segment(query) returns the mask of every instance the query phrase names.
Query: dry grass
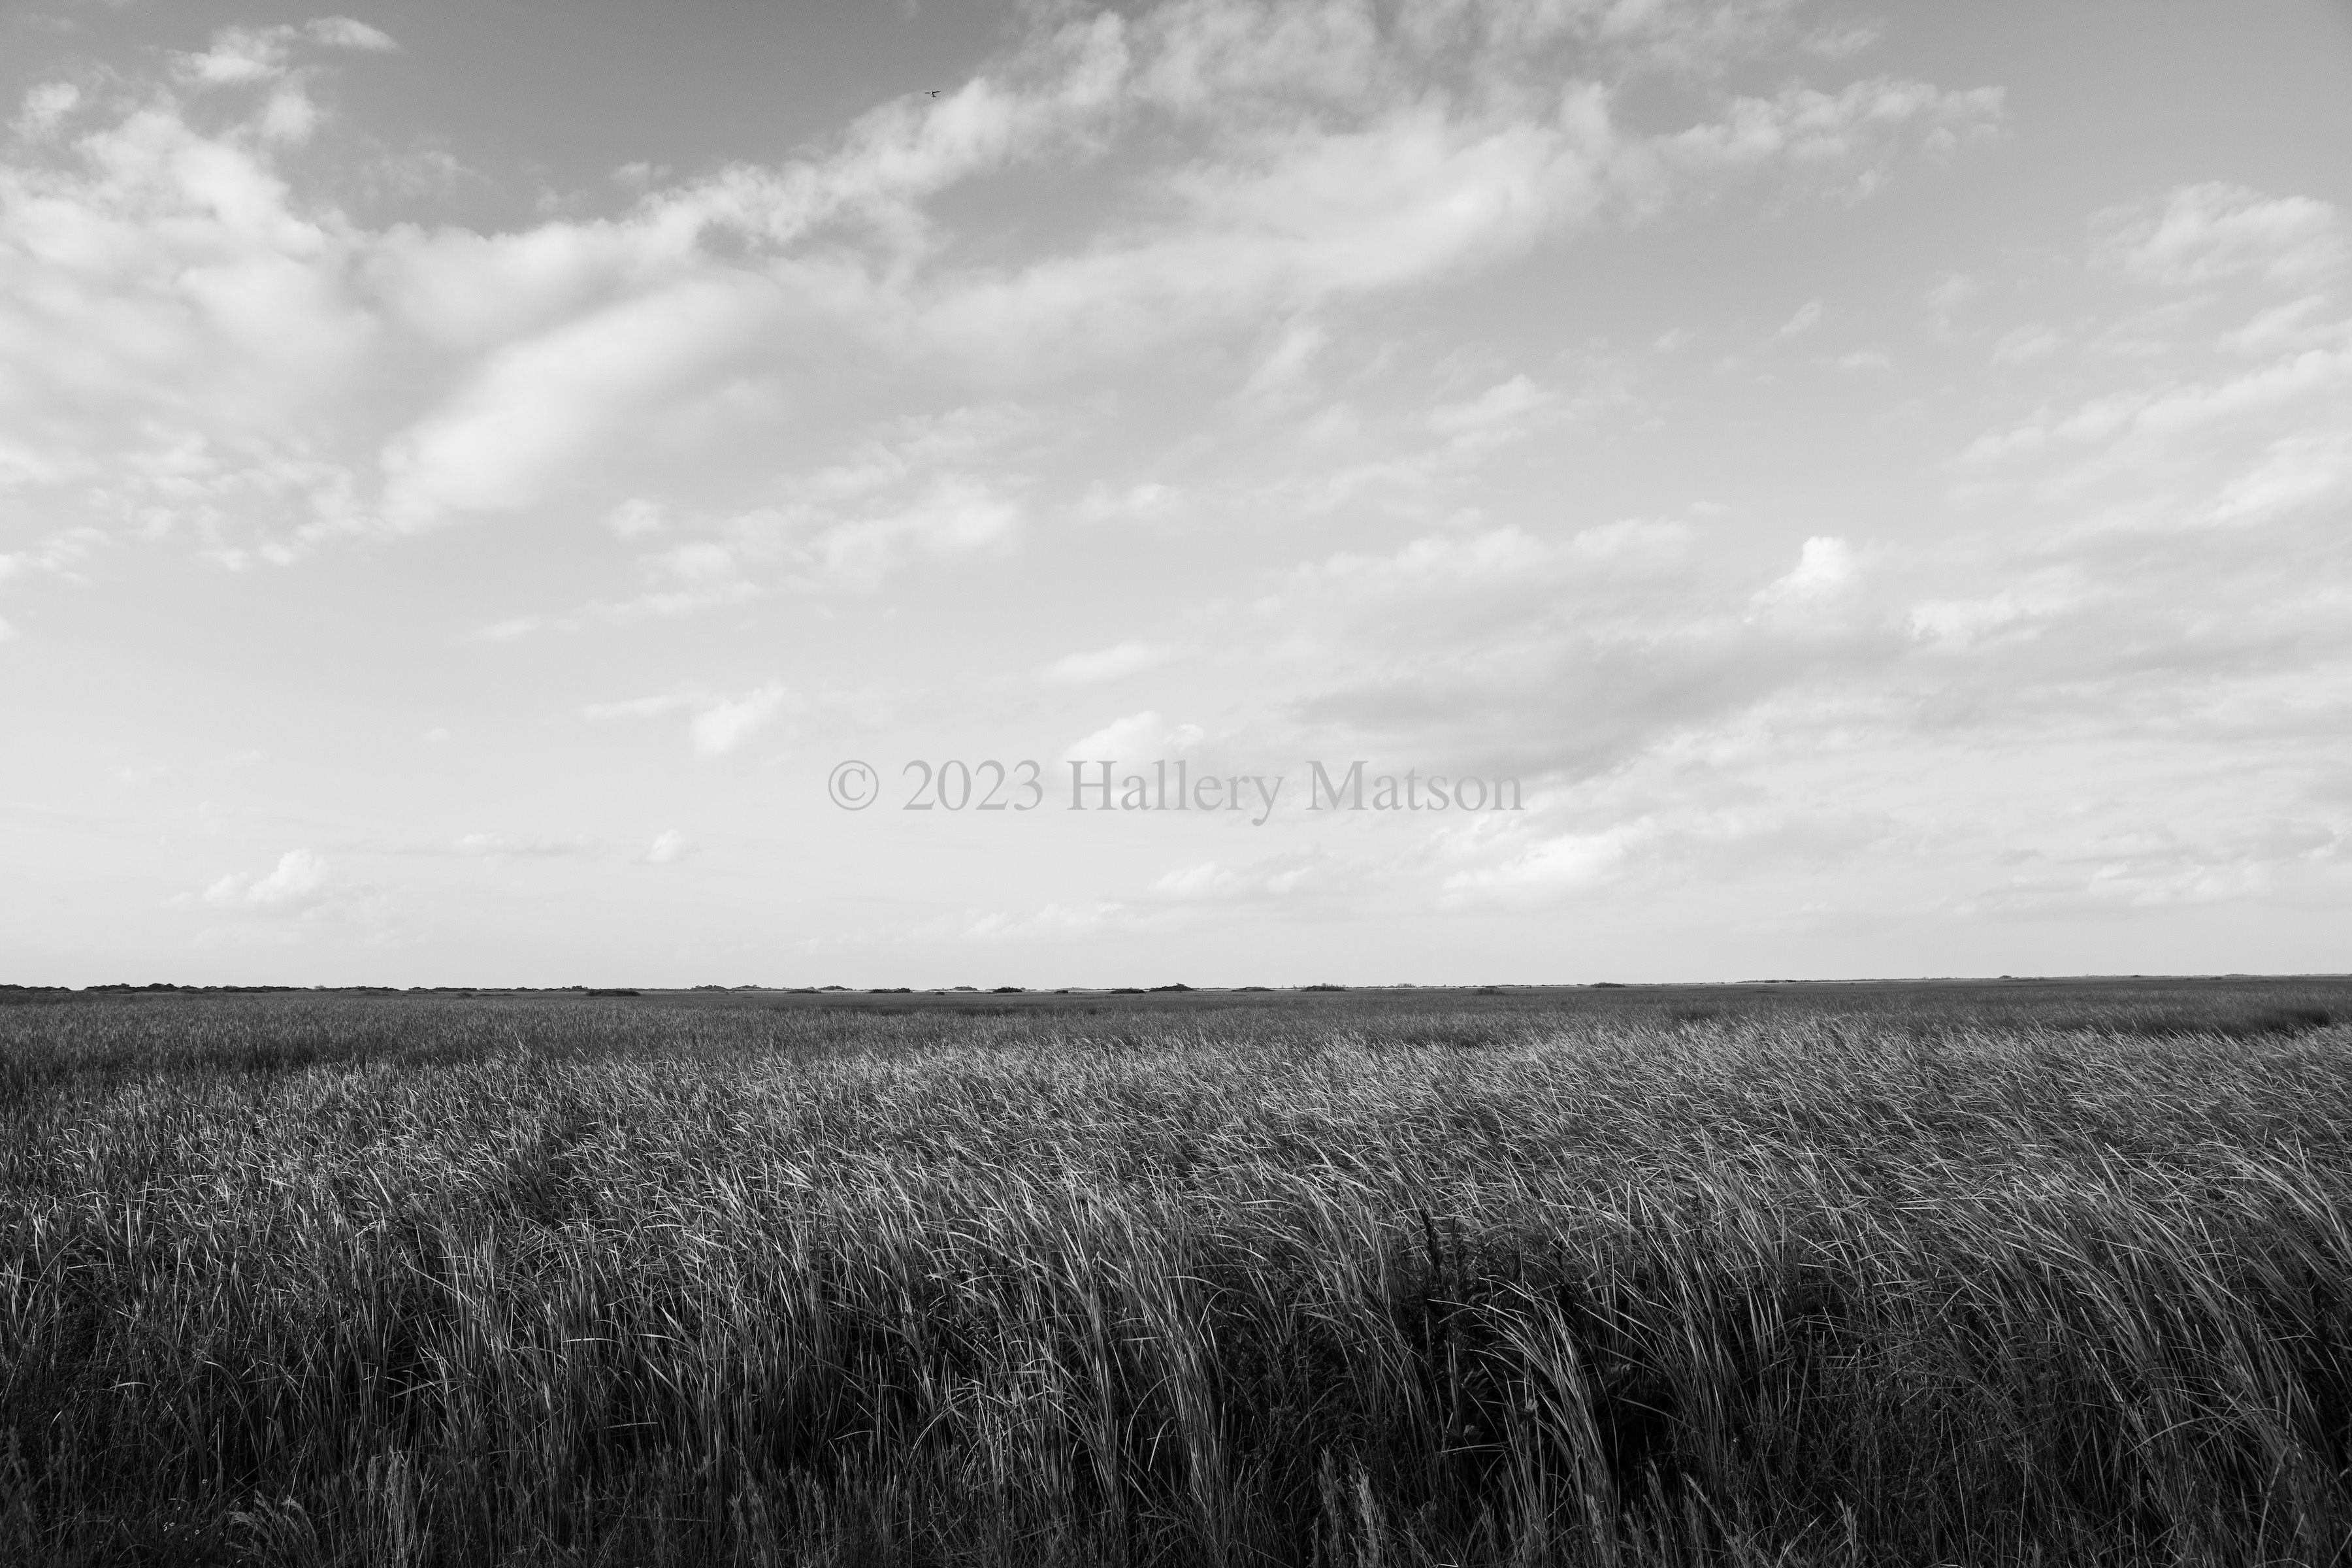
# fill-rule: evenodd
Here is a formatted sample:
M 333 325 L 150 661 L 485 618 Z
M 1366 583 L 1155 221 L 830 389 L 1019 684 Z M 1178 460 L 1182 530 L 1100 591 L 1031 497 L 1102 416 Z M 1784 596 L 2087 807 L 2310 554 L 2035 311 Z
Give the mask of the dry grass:
M 0 1561 L 71 1563 L 1291 1563 L 1374 1568 L 1559 1563 L 2333 1563 L 2352 1555 L 2352 1058 L 2344 987 L 1932 993 L 1285 997 L 889 1009 L 668 998 L 109 997 L 0 1007 Z

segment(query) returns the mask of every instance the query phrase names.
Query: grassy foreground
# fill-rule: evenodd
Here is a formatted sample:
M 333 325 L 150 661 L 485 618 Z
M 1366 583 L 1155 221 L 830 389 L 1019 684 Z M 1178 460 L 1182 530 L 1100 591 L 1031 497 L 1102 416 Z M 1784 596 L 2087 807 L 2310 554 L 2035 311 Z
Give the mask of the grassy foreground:
M 1382 1568 L 1521 1564 L 2338 1563 L 2352 1551 L 2352 984 L 2203 984 L 1071 998 L 496 997 L 81 995 L 0 1005 L 0 1563 L 80 1564 L 1288 1564 Z

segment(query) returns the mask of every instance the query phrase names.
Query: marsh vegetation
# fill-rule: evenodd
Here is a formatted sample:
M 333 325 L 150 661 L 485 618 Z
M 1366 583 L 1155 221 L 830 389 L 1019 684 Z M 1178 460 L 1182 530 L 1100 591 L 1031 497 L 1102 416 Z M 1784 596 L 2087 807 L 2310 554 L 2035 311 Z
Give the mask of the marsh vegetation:
M 1520 1564 L 2328 1563 L 2352 1544 L 2352 984 L 2211 984 L 926 996 L 173 994 L 16 994 L 0 1011 L 0 1561 L 77 1564 L 1288 1564 L 1382 1568 Z

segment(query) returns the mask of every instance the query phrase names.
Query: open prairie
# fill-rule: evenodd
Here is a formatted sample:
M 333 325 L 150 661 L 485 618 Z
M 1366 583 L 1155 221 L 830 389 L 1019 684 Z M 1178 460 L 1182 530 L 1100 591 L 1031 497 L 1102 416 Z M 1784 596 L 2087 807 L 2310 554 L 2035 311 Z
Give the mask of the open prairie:
M 2352 980 L 2320 979 L 1140 994 L 10 993 L 0 1019 L 0 1560 L 28 1563 L 478 1564 L 1536 1564 L 2331 1563 L 2352 1549 Z

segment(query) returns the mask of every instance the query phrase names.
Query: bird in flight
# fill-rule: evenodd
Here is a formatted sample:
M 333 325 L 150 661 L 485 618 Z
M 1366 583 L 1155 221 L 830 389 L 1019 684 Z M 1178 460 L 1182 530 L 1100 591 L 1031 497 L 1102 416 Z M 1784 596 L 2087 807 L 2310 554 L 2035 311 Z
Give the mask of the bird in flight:
M 927 95 L 930 98 L 935 99 L 940 96 L 941 89 L 928 89 Z

